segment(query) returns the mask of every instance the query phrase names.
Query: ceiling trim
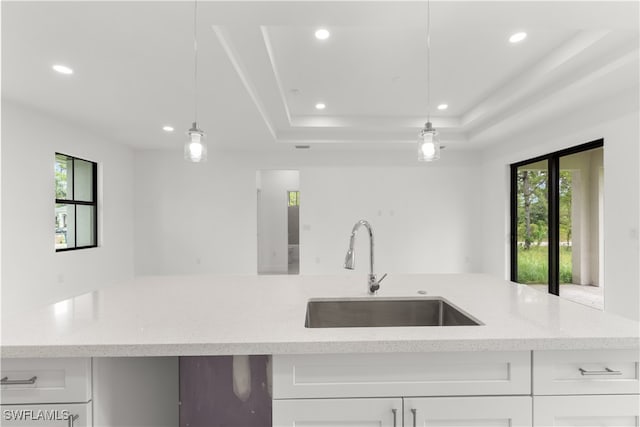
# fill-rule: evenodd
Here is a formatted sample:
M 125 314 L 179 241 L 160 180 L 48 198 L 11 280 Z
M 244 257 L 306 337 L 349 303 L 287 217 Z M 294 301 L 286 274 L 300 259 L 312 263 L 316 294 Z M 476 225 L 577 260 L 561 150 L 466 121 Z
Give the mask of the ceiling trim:
M 277 140 L 277 131 L 265 108 L 263 103 L 256 89 L 248 76 L 249 75 L 235 48 L 231 42 L 226 30 L 220 26 L 213 25 L 212 28 L 228 58 L 246 90 L 259 112 L 272 137 Z
M 288 104 L 286 98 L 286 96 L 278 68 L 276 64 L 275 57 L 273 51 L 273 47 L 269 36 L 267 26 L 260 26 L 260 28 L 264 43 L 267 54 L 269 58 L 271 68 L 275 79 L 280 97 L 281 102 L 285 112 L 287 120 L 290 126 L 292 126 L 292 118 Z
M 563 45 L 544 58 L 527 72 L 518 76 L 495 91 L 487 98 L 461 117 L 461 125 L 468 128 L 476 128 L 480 125 L 484 126 L 483 122 L 490 118 L 503 115 L 505 111 L 512 110 L 514 104 L 533 93 L 541 87 L 547 84 L 551 78 L 554 71 L 557 71 L 560 66 L 566 63 L 607 35 L 610 31 L 583 31 Z

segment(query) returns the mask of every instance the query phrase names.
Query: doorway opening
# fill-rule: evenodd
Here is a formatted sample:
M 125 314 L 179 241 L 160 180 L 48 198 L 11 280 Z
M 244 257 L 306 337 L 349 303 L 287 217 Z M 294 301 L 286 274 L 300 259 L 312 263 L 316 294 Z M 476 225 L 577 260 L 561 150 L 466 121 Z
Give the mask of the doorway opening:
M 511 203 L 511 280 L 599 309 L 604 310 L 604 284 L 603 213 L 604 189 L 603 140 L 599 140 L 511 165 L 512 198 Z
M 299 215 L 300 204 L 299 171 L 295 170 L 261 170 L 256 173 L 257 197 L 257 270 L 258 275 L 277 274 L 300 274 L 300 260 Z

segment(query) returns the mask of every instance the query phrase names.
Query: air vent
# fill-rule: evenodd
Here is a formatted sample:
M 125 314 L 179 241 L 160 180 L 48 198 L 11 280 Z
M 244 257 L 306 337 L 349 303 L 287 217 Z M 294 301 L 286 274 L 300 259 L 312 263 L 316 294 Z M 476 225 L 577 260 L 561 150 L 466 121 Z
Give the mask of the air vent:
M 310 149 L 310 145 L 295 145 L 295 148 L 298 149 Z

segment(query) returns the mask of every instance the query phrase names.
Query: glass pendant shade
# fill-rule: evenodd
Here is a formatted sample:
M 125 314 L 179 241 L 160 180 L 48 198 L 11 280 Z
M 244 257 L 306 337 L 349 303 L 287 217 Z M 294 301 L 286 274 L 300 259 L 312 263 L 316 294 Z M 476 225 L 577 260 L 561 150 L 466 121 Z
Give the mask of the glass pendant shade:
M 428 122 L 420 132 L 418 139 L 418 161 L 432 161 L 440 159 L 440 144 L 438 132 L 432 126 L 431 122 Z
M 207 147 L 205 142 L 203 141 L 204 137 L 204 132 L 197 128 L 196 123 L 193 123 L 192 128 L 188 132 L 189 138 L 184 147 L 184 155 L 185 159 L 194 162 L 203 162 L 207 160 Z

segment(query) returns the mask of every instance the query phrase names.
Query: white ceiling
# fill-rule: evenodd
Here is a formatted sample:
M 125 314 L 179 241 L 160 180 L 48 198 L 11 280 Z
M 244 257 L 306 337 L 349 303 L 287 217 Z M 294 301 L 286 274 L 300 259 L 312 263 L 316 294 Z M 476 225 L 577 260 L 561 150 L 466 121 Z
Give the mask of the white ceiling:
M 198 1 L 199 91 L 199 124 L 218 149 L 257 150 L 292 149 L 294 144 L 311 144 L 313 148 L 371 148 L 394 149 L 415 141 L 418 129 L 426 120 L 426 1 L 362 1 L 210 2 Z M 432 1 L 431 102 L 432 120 L 447 145 L 454 149 L 475 149 L 521 130 L 621 93 L 638 90 L 639 2 L 602 1 L 536 2 Z M 139 148 L 178 148 L 193 119 L 193 1 L 99 2 L 2 2 L 2 96 L 95 129 L 112 139 Z M 68 64 L 76 73 L 64 77 L 50 70 L 54 63 Z M 518 45 L 509 44 L 508 37 L 519 30 L 528 32 L 528 38 Z M 329 40 L 317 41 L 313 34 L 320 25 L 332 31 Z M 171 135 L 161 129 L 166 123 L 177 128 Z M 313 107 L 320 100 L 328 106 L 321 112 Z M 450 104 L 446 112 L 435 109 L 440 102 Z

